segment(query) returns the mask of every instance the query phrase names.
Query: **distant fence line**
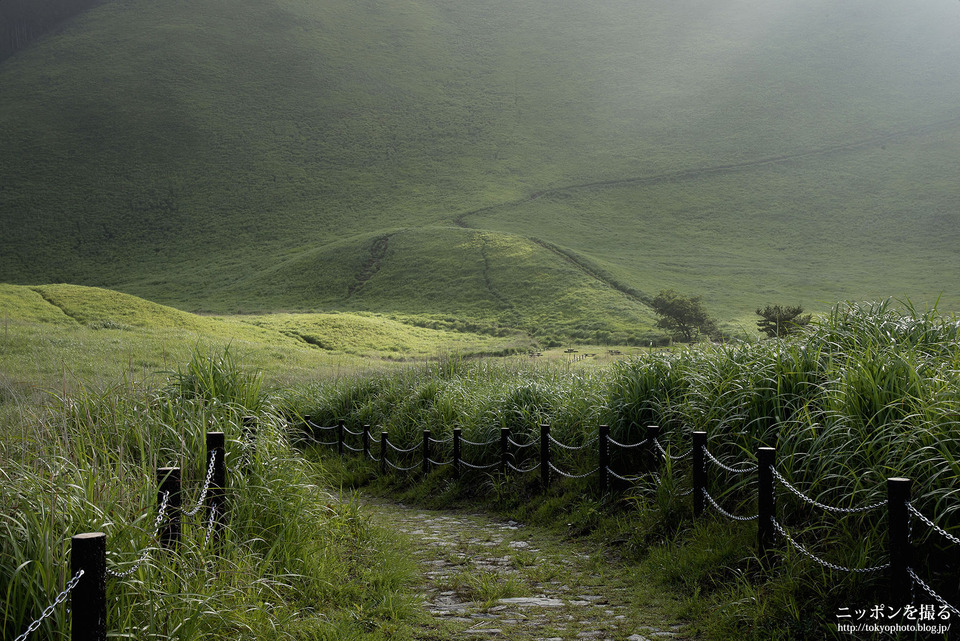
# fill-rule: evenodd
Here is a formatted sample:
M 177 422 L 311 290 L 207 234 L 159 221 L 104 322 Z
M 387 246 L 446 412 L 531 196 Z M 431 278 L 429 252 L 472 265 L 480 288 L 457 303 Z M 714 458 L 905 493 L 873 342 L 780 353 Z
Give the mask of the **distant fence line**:
M 777 534 L 804 556 L 833 571 L 864 574 L 886 571 L 891 608 L 903 608 L 914 601 L 915 588 L 919 587 L 942 608 L 960 617 L 960 612 L 917 575 L 911 540 L 911 515 L 916 517 L 952 544 L 960 547 L 960 540 L 947 532 L 911 504 L 912 479 L 893 477 L 886 479 L 886 500 L 851 509 L 829 506 L 806 495 L 789 482 L 777 469 L 775 447 L 756 447 L 756 464 L 734 467 L 724 464 L 707 448 L 707 432 L 692 431 L 693 446 L 681 455 L 674 455 L 660 444 L 660 426 L 647 426 L 644 440 L 626 445 L 613 439 L 607 425 L 599 425 L 596 437 L 581 445 L 566 445 L 550 435 L 550 425 L 541 425 L 539 437 L 522 443 L 513 439 L 510 428 L 501 428 L 499 437 L 483 442 L 474 442 L 463 438 L 461 428 L 453 428 L 451 437 L 434 439 L 430 430 L 423 430 L 422 439 L 407 448 L 390 442 L 387 431 L 380 431 L 378 454 L 372 452 L 370 425 L 364 425 L 360 431 L 348 430 L 343 419 L 333 426 L 320 426 L 306 416 L 304 424 L 307 441 L 324 446 L 335 446 L 340 456 L 349 450 L 379 464 L 381 475 L 393 470 L 406 473 L 418 469 L 425 475 L 435 468 L 450 467 L 454 478 L 459 480 L 467 469 L 483 472 L 495 471 L 503 475 L 532 473 L 539 470 L 541 489 L 547 489 L 554 474 L 571 480 L 597 476 L 598 490 L 603 494 L 612 489 L 611 482 L 634 483 L 646 478 L 661 486 L 660 468 L 668 460 L 672 462 L 692 459 L 692 488 L 677 495 L 683 497 L 692 495 L 694 516 L 700 518 L 708 505 L 726 519 L 739 522 L 757 521 L 757 551 L 763 566 L 769 568 Z M 871 567 L 849 568 L 825 561 L 808 550 L 792 536 L 776 518 L 776 485 L 782 486 L 806 504 L 832 514 L 861 514 L 886 508 L 887 522 L 886 535 L 888 562 Z M 756 474 L 758 513 L 750 516 L 738 516 L 724 509 L 707 490 L 710 480 L 708 463 L 731 475 Z M 583 453 L 595 446 L 596 466 L 582 474 L 564 471 L 554 463 L 553 450 Z M 620 474 L 611 469 L 611 446 L 621 451 L 637 450 L 640 463 L 634 473 Z M 494 462 L 472 463 L 463 456 L 463 445 L 484 450 L 496 447 Z M 452 444 L 452 458 L 446 462 L 433 459 L 434 445 Z M 419 460 L 403 464 L 398 455 L 410 455 L 419 452 Z M 525 450 L 536 447 L 539 453 L 534 464 Z M 360 438 L 358 446 L 346 442 L 348 436 Z
M 128 569 L 119 571 L 106 567 L 106 535 L 102 532 L 88 532 L 75 535 L 71 540 L 71 577 L 64 589 L 15 641 L 26 641 L 69 595 L 71 599 L 71 641 L 106 641 L 108 628 L 106 588 L 107 578 L 124 579 L 137 571 L 155 548 L 146 547 Z M 182 510 L 181 468 L 175 467 L 157 468 L 157 515 L 154 525 L 153 536 L 162 550 L 175 551 L 180 544 L 182 531 L 182 517 L 196 516 L 206 507 L 204 549 L 213 537 L 217 538 L 225 525 L 226 503 L 226 487 L 225 436 L 223 432 L 207 432 L 206 437 L 206 476 L 196 505 L 191 510 Z M 251 428 L 248 419 L 245 430 Z

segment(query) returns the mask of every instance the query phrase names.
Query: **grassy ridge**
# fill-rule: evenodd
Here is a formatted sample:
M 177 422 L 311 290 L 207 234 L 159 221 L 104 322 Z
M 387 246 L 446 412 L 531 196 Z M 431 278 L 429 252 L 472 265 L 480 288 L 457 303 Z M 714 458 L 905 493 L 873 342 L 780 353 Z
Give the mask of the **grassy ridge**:
M 312 314 L 221 317 L 199 316 L 109 290 L 67 285 L 32 287 L 0 285 L 0 354 L 4 359 L 0 378 L 0 407 L 15 409 L 15 401 L 31 399 L 52 388 L 71 389 L 84 385 L 106 388 L 127 377 L 143 382 L 160 380 L 179 363 L 189 360 L 192 350 L 200 344 L 212 350 L 232 349 L 243 354 L 246 367 L 265 371 L 271 385 L 287 384 L 323 373 L 338 375 L 370 370 L 413 359 L 432 359 L 443 354 L 505 354 L 529 348 L 528 338 L 478 325 L 470 327 L 421 316 L 395 320 L 372 314 Z
M 731 323 L 775 298 L 826 310 L 837 299 L 897 295 L 926 304 L 956 279 L 956 128 L 884 138 L 955 119 L 960 87 L 949 74 L 960 56 L 955 2 L 935 0 L 918 7 L 861 0 L 826 9 L 818 2 L 694 2 L 514 3 L 486 0 L 465 6 L 442 1 L 379 3 L 241 0 L 235 4 L 132 1 L 105 4 L 78 17 L 62 32 L 0 63 L 0 280 L 19 283 L 74 282 L 115 288 L 186 309 L 218 312 L 353 309 L 405 312 L 390 268 L 369 274 L 368 244 L 398 231 L 391 263 L 425 265 L 402 274 L 403 292 L 431 292 L 431 313 L 471 313 L 504 306 L 475 277 L 486 269 L 483 256 L 438 236 L 437 227 L 461 220 L 483 232 L 509 232 L 518 244 L 537 238 L 598 264 L 629 289 L 651 293 L 667 287 L 705 296 L 715 315 Z M 643 326 L 643 313 L 629 297 L 610 296 L 607 281 L 565 277 L 544 281 L 516 327 L 548 323 L 548 315 L 563 315 L 566 335 L 587 331 L 622 332 L 622 320 Z M 709 173 L 662 185 L 614 184 L 526 201 L 535 194 L 568 186 L 659 176 L 840 147 L 846 151 L 719 175 Z M 528 288 L 544 265 L 561 275 L 570 262 L 533 251 L 504 266 L 502 292 Z M 289 279 L 289 269 L 320 263 L 323 280 Z M 616 308 L 608 327 L 587 329 L 598 309 Z M 878 292 L 878 260 L 889 274 L 891 286 Z M 571 305 L 563 298 L 590 298 L 590 305 Z M 447 269 L 459 260 L 470 278 Z M 367 283 L 356 297 L 347 295 L 358 281 Z M 533 311 L 546 297 L 553 308 Z

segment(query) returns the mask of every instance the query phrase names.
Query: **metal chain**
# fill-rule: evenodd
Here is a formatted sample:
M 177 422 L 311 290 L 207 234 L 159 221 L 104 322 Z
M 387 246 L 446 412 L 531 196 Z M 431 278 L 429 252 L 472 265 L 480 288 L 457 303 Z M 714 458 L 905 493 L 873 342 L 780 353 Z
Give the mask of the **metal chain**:
M 350 444 L 343 443 L 343 447 L 352 452 L 358 453 L 363 451 L 362 447 L 356 447 L 356 448 L 349 445 Z
M 950 610 L 956 615 L 960 616 L 960 610 L 949 603 L 941 596 L 937 593 L 918 577 L 913 568 L 908 566 L 907 571 L 915 582 L 919 585 L 926 591 L 928 595 L 938 601 L 940 605 Z
M 306 424 L 310 426 L 315 429 L 326 430 L 333 430 L 338 428 L 338 425 L 330 426 L 321 426 L 316 424 L 309 420 L 305 420 Z
M 791 537 L 787 533 L 775 518 L 771 516 L 771 520 L 775 528 L 780 534 L 786 538 L 788 542 L 804 555 L 825 567 L 838 571 L 858 573 L 871 573 L 884 570 L 890 567 L 890 563 L 869 568 L 849 568 L 831 563 L 819 558 L 810 552 Z
M 453 438 L 452 436 L 444 439 L 436 439 L 432 437 L 428 438 L 430 442 L 436 444 L 442 444 L 450 442 L 454 439 Z
M 212 478 L 215 465 L 216 457 L 215 451 L 212 451 L 211 454 L 206 477 L 203 488 L 196 506 L 190 511 L 183 512 L 183 516 L 191 517 L 198 513 L 202 507 L 209 489 Z
M 452 465 L 453 461 L 441 462 L 434 461 L 434 460 L 429 458 L 427 459 L 429 463 L 435 466 L 443 466 Z
M 773 474 L 775 478 L 789 490 L 804 501 L 821 509 L 831 512 L 845 514 L 860 513 L 872 510 L 886 505 L 886 501 L 879 502 L 874 504 L 857 508 L 841 508 L 829 506 L 821 503 L 805 495 L 792 485 L 773 467 Z
M 212 506 L 210 510 L 203 547 L 206 548 L 209 542 L 212 533 L 216 515 L 217 511 L 216 506 Z
M 373 461 L 379 463 L 381 458 L 373 456 L 372 452 L 367 451 L 367 456 Z
M 481 447 L 485 447 L 499 442 L 499 438 L 491 440 L 484 442 L 477 442 L 471 441 L 461 437 L 460 442 L 466 445 Z
M 607 438 L 608 442 L 613 445 L 625 449 L 629 449 L 641 447 L 647 443 L 646 439 L 637 443 L 633 444 L 624 444 L 617 441 L 608 435 Z
M 363 431 L 354 432 L 348 428 L 344 427 L 343 429 L 345 433 L 354 436 L 362 436 L 363 432 Z
M 908 509 L 907 520 L 908 528 L 908 533 L 907 542 L 909 543 L 913 541 L 913 532 L 914 524 L 913 513 Z M 917 583 L 915 581 L 911 581 L 910 586 L 910 603 L 916 603 L 916 587 Z M 910 506 L 910 502 L 906 502 L 908 507 Z M 911 570 L 908 566 L 908 572 Z
M 573 451 L 578 451 L 586 448 L 590 446 L 599 439 L 595 437 L 586 443 L 582 445 L 578 446 L 572 446 L 564 444 L 553 437 L 552 433 L 551 435 L 548 435 L 550 441 L 563 449 Z
M 728 518 L 736 521 L 745 522 L 756 520 L 759 518 L 759 514 L 749 517 L 742 517 L 734 515 L 721 508 L 711 495 L 710 495 L 704 487 L 703 492 L 704 496 L 707 498 L 709 503 L 722 515 Z
M 615 478 L 627 482 L 636 482 L 642 478 L 642 476 L 629 477 L 625 477 L 618 474 L 608 467 L 607 466 L 606 472 L 611 475 Z
M 152 548 L 147 547 L 142 553 L 133 566 L 123 572 L 118 572 L 108 568 L 105 569 L 107 575 L 117 578 L 124 578 L 133 574 L 142 564 L 147 559 Z M 170 492 L 166 491 L 163 496 L 154 525 L 154 531 L 153 538 L 156 539 L 159 534 L 160 527 L 167 509 Z
M 657 439 L 654 439 L 654 442 L 657 448 L 662 454 L 665 458 L 669 458 L 674 461 L 682 460 L 690 456 L 693 452 L 692 446 L 688 451 L 681 455 L 675 456 L 669 455 Z
M 508 442 L 516 447 L 520 448 L 524 448 L 533 446 L 539 443 L 539 437 L 535 440 L 528 443 L 524 444 L 519 443 L 513 440 L 512 437 L 508 437 Z
M 549 468 L 555 472 L 566 478 L 575 479 L 580 479 L 585 478 L 593 474 L 598 472 L 600 468 L 598 467 L 587 473 L 578 475 L 569 474 L 562 471 L 555 466 L 554 466 L 552 462 L 548 462 Z
M 513 465 L 512 463 L 508 462 L 507 464 L 509 468 L 519 473 L 526 473 L 531 472 L 539 468 L 541 464 L 539 463 L 529 468 L 525 469 L 521 469 Z
M 712 462 L 726 471 L 737 474 L 750 473 L 756 472 L 759 468 L 759 466 L 754 466 L 750 468 L 737 469 L 727 466 L 714 457 L 714 456 L 707 448 L 703 448 L 706 455 Z
M 402 449 L 394 445 L 388 440 L 386 442 L 387 445 L 395 451 L 399 453 L 409 453 L 421 449 L 423 445 L 422 439 L 418 443 L 411 447 L 406 449 Z
M 460 463 L 468 468 L 473 469 L 482 470 L 486 469 L 490 469 L 499 465 L 499 462 L 492 463 L 487 465 L 474 465 L 467 462 L 461 459 Z
M 401 471 L 409 471 L 417 468 L 422 467 L 422 461 L 419 462 L 409 467 L 405 467 L 399 466 L 389 461 L 389 459 L 384 460 L 387 464 L 387 465 L 396 470 Z
M 64 602 L 71 591 L 75 588 L 79 581 L 86 572 L 81 568 L 68 583 L 65 588 L 45 610 L 41 613 L 40 617 L 30 624 L 24 633 L 17 637 L 14 641 L 24 641 L 35 631 L 36 631 L 44 620 L 52 615 L 56 608 Z
M 940 527 L 914 507 L 909 501 L 907 505 L 908 510 L 922 520 L 926 524 L 934 530 L 950 541 L 955 544 L 960 545 L 960 539 L 950 534 Z

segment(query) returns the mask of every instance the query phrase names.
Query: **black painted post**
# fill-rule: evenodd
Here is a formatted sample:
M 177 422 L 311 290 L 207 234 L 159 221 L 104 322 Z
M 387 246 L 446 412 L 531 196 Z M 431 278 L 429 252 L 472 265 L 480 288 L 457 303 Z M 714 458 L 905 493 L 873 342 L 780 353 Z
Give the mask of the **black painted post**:
M 461 476 L 461 428 L 453 428 L 453 473 L 455 479 L 459 480 Z
M 600 425 L 598 432 L 598 459 L 600 486 L 600 493 L 604 494 L 608 491 L 609 483 L 608 471 L 609 465 L 609 425 Z
M 84 573 L 73 590 L 71 597 L 72 622 L 71 641 L 106 641 L 106 535 L 101 532 L 77 534 L 71 538 L 71 576 L 75 576 L 81 569 Z
M 257 434 L 258 420 L 256 416 L 248 415 L 243 418 L 242 425 L 243 442 L 245 446 L 246 454 L 246 458 L 248 463 L 252 462 L 256 453 L 256 438 Z
M 430 471 L 430 463 L 429 459 L 430 451 L 429 443 L 430 445 L 431 431 L 429 430 L 424 430 L 423 433 L 422 454 L 423 458 L 422 467 L 423 474 L 426 476 Z
M 510 432 L 510 428 L 501 428 L 500 435 L 500 473 L 506 475 L 508 468 L 507 466 L 508 462 L 508 451 Z
M 370 427 L 368 424 L 364 424 L 362 430 L 362 441 L 363 455 L 365 460 L 370 457 Z
M 692 435 L 693 439 L 693 450 L 692 454 L 693 468 L 693 495 L 694 517 L 700 517 L 704 511 L 707 480 L 706 457 L 707 435 L 705 431 L 694 431 Z
M 388 445 L 388 432 L 385 431 L 381 431 L 380 446 L 380 469 L 381 475 L 385 475 L 387 472 L 388 461 L 387 457 Z
M 773 473 L 775 462 L 775 448 L 765 447 L 757 448 L 758 470 L 758 555 L 765 567 L 770 567 L 770 550 L 773 545 L 774 528 L 773 521 L 776 515 L 775 492 L 775 479 Z
M 648 464 L 647 472 L 659 473 L 660 465 L 660 455 L 657 449 L 656 440 L 659 436 L 661 431 L 661 427 L 654 425 L 648 425 L 646 428 L 646 452 Z
M 541 479 L 543 490 L 548 488 L 550 481 L 550 426 L 546 424 L 540 426 L 541 435 L 540 454 Z
M 343 419 L 339 419 L 337 426 L 337 450 L 338 456 L 343 456 L 344 452 L 344 435 L 345 423 Z
M 903 607 L 911 602 L 912 578 L 908 572 L 912 559 L 912 551 L 909 534 L 909 514 L 907 506 L 910 500 L 912 479 L 896 477 L 887 479 L 888 503 L 888 538 L 890 565 L 889 575 L 890 605 L 895 608 Z
M 215 513 L 215 518 L 221 530 L 225 522 L 226 484 L 225 446 L 225 436 L 223 432 L 208 432 L 206 436 L 207 460 L 208 466 L 212 456 L 214 461 L 212 475 L 207 495 L 208 515 L 208 521 L 211 517 L 211 512 Z
M 165 518 L 161 525 L 159 536 L 161 548 L 174 548 L 179 544 L 181 532 L 181 507 L 182 503 L 181 484 L 181 469 L 177 467 L 165 467 L 157 469 L 158 496 L 157 500 L 158 509 L 163 505 L 164 495 L 169 494 L 166 504 Z

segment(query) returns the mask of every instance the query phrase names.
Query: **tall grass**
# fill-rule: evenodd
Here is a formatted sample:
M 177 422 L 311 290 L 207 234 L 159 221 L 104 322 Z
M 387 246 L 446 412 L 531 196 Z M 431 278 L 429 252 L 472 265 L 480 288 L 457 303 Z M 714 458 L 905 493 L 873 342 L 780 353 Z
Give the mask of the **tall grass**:
M 412 611 L 415 601 L 404 590 L 410 569 L 367 525 L 357 506 L 331 495 L 316 484 L 319 470 L 289 446 L 285 422 L 255 375 L 244 374 L 229 351 L 213 357 L 197 351 L 192 362 L 178 372 L 164 390 L 142 389 L 130 383 L 97 394 L 87 391 L 55 396 L 42 409 L 24 409 L 17 425 L 5 424 L 0 446 L 0 628 L 3 638 L 15 638 L 53 599 L 69 579 L 69 538 L 81 532 L 100 531 L 107 533 L 108 568 L 123 572 L 147 549 L 147 560 L 127 579 L 108 579 L 108 629 L 118 636 L 141 639 L 295 639 L 380 638 Z M 197 501 L 206 467 L 204 433 L 222 430 L 227 436 L 228 512 L 222 536 L 210 538 L 204 521 L 185 521 L 183 542 L 177 553 L 155 549 L 156 468 L 179 465 L 184 471 L 185 509 Z M 66 608 L 60 607 L 32 638 L 67 638 L 70 629 Z M 252 440 L 243 434 L 243 419 L 255 415 L 257 428 Z
M 571 445 L 587 442 L 599 423 L 610 423 L 612 437 L 627 444 L 641 440 L 645 424 L 662 425 L 664 445 L 676 454 L 689 448 L 691 430 L 706 430 L 710 452 L 729 465 L 743 467 L 754 463 L 757 446 L 777 447 L 777 468 L 787 481 L 812 498 L 831 506 L 852 508 L 884 501 L 888 477 L 905 476 L 914 480 L 913 504 L 947 531 L 960 536 L 960 506 L 955 489 L 960 478 L 960 323 L 937 313 L 885 301 L 868 304 L 840 304 L 799 338 L 641 354 L 600 373 L 463 363 L 412 371 L 376 380 L 344 381 L 318 388 L 310 410 L 324 421 L 339 419 L 384 426 L 400 445 L 417 440 L 422 426 L 447 433 L 452 426 L 462 426 L 466 438 L 482 441 L 493 437 L 501 427 L 510 427 L 519 438 L 535 438 L 539 423 L 552 423 L 555 437 Z M 812 612 L 822 620 L 834 617 L 838 608 L 867 599 L 883 602 L 885 574 L 834 574 L 805 561 L 784 540 L 778 577 L 760 576 L 748 549 L 739 561 L 723 560 L 742 581 L 714 580 L 715 570 L 703 573 L 699 589 L 746 603 L 735 615 L 721 607 L 712 614 L 738 630 L 761 630 L 786 617 L 800 630 Z M 885 510 L 845 516 L 827 515 L 780 487 L 777 519 L 805 546 L 820 557 L 845 567 L 873 567 L 887 562 Z M 919 564 L 935 589 L 954 603 L 960 602 L 960 588 L 954 578 L 960 568 L 960 550 L 918 523 L 913 524 Z M 756 513 L 755 475 L 730 475 L 712 467 L 709 491 L 731 510 L 745 516 Z M 664 518 L 674 519 L 682 504 L 662 489 L 645 492 L 639 499 L 659 505 Z M 665 469 L 667 487 L 688 487 L 689 469 L 683 461 Z M 616 464 L 636 463 L 625 457 Z M 920 593 L 917 602 L 931 601 Z

